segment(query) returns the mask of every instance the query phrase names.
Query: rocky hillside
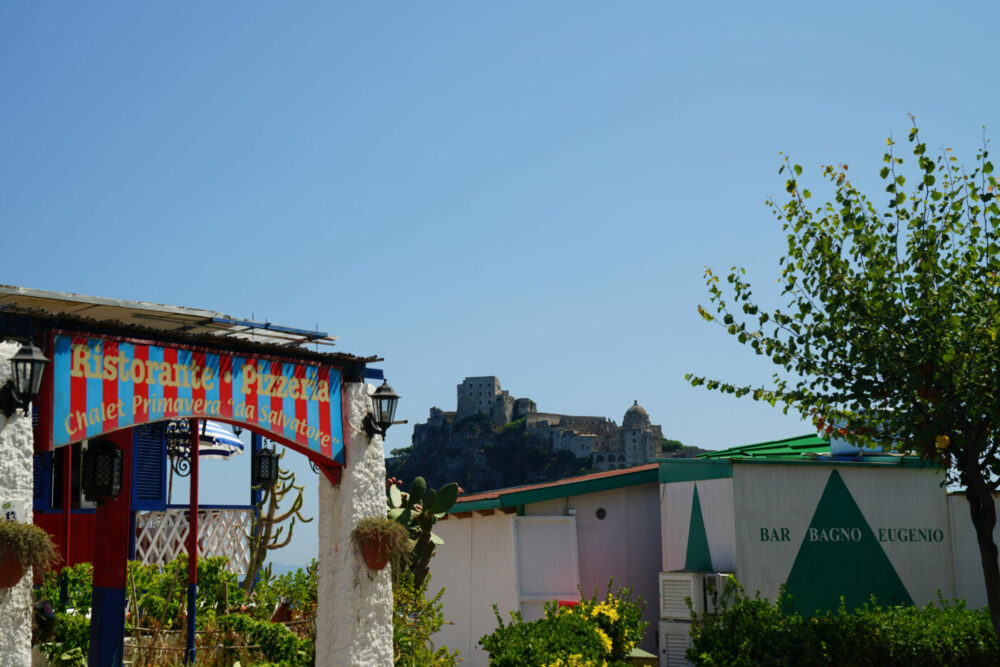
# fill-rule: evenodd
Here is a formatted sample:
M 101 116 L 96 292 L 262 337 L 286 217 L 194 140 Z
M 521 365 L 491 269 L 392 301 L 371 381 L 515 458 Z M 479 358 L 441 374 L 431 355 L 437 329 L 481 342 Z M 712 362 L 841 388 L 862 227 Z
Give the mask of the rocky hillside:
M 436 488 L 456 480 L 466 493 L 476 492 L 556 480 L 593 472 L 591 458 L 578 458 L 566 450 L 553 451 L 549 441 L 527 432 L 523 418 L 499 427 L 495 426 L 485 417 L 474 416 L 452 422 L 445 421 L 435 426 L 427 426 L 417 445 L 392 451 L 393 457 L 386 461 L 388 476 L 409 480 L 422 475 L 430 487 Z M 670 445 L 669 456 L 692 457 L 703 451 L 664 439 Z

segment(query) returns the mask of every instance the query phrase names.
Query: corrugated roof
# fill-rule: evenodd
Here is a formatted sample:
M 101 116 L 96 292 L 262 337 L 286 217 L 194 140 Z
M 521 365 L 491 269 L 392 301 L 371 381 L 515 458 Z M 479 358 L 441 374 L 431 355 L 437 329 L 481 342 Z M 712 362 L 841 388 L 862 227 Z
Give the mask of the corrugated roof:
M 908 467 L 936 466 L 921 460 L 917 457 L 898 453 L 872 453 L 860 452 L 848 454 L 832 455 L 829 441 L 816 435 L 810 434 L 789 438 L 730 448 L 725 450 L 710 452 L 700 455 L 699 459 L 725 460 L 726 459 L 747 462 L 808 462 L 871 465 L 900 465 Z
M 44 316 L 84 318 L 98 322 L 111 322 L 122 325 L 194 336 L 205 335 L 240 339 L 262 344 L 295 347 L 310 344 L 333 345 L 336 339 L 324 332 L 299 329 L 269 323 L 237 319 L 216 311 L 186 307 L 34 289 L 14 286 L 0 285 L 0 311 L 18 312 Z
M 702 454 L 697 458 L 716 459 L 740 457 L 751 458 L 768 458 L 775 459 L 802 458 L 803 454 L 830 455 L 830 445 L 829 441 L 813 434 L 799 436 L 753 444 L 739 446 L 723 450 Z

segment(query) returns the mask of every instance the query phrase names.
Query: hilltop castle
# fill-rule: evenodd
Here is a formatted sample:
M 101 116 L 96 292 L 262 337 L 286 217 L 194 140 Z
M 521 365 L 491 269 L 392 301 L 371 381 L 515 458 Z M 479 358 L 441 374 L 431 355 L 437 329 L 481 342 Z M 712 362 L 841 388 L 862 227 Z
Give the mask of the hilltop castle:
M 651 424 L 649 414 L 636 402 L 626 410 L 621 427 L 607 417 L 577 416 L 538 412 L 536 403 L 528 398 L 512 398 L 508 391 L 502 390 L 499 379 L 494 376 L 467 377 L 457 387 L 457 411 L 446 411 L 431 407 L 427 423 L 414 425 L 413 445 L 419 447 L 446 423 L 451 424 L 473 418 L 485 419 L 496 427 L 502 427 L 514 421 L 523 419 L 528 433 L 550 443 L 552 450 L 566 450 L 581 458 L 590 458 L 594 470 L 601 471 L 626 468 L 646 463 L 648 459 L 662 455 L 662 430 L 660 425 Z

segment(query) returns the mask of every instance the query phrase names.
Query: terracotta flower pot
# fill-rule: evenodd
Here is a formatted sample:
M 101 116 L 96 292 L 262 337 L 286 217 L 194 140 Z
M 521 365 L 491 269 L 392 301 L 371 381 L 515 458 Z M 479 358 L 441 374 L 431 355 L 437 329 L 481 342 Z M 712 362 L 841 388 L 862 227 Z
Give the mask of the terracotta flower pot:
M 392 554 L 390 536 L 372 532 L 359 535 L 359 541 L 364 559 L 370 570 L 376 571 L 384 569 L 390 559 Z
M 20 561 L 15 554 L 8 552 L 0 561 L 0 587 L 5 588 L 9 588 L 14 586 L 20 581 L 24 574 L 25 570 Z

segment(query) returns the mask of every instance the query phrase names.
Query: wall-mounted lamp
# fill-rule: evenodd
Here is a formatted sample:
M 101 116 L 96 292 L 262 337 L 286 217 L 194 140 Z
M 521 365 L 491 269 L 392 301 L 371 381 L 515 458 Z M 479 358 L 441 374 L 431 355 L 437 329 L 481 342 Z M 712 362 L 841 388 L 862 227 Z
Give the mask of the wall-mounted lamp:
M 91 440 L 83 454 L 81 466 L 81 487 L 86 500 L 100 503 L 117 497 L 121 489 L 123 474 L 123 454 L 114 444 L 106 440 Z
M 393 421 L 399 397 L 384 379 L 382 385 L 377 388 L 371 397 L 372 409 L 364 418 L 362 426 L 370 439 L 377 434 L 384 436 L 388 428 L 393 424 L 406 423 L 406 420 L 400 421 Z
M 263 447 L 259 450 L 253 451 L 251 457 L 251 487 L 273 486 L 277 481 L 278 477 L 278 455 L 275 449 L 271 449 Z
M 29 404 L 39 395 L 42 378 L 46 366 L 49 362 L 40 349 L 33 344 L 29 342 L 24 344 L 11 360 L 13 376 L 0 390 L 0 410 L 8 419 L 19 407 L 27 416 Z
M 231 424 L 231 428 L 234 434 L 238 437 L 240 437 L 243 431 L 243 427 L 239 425 L 235 424 Z

